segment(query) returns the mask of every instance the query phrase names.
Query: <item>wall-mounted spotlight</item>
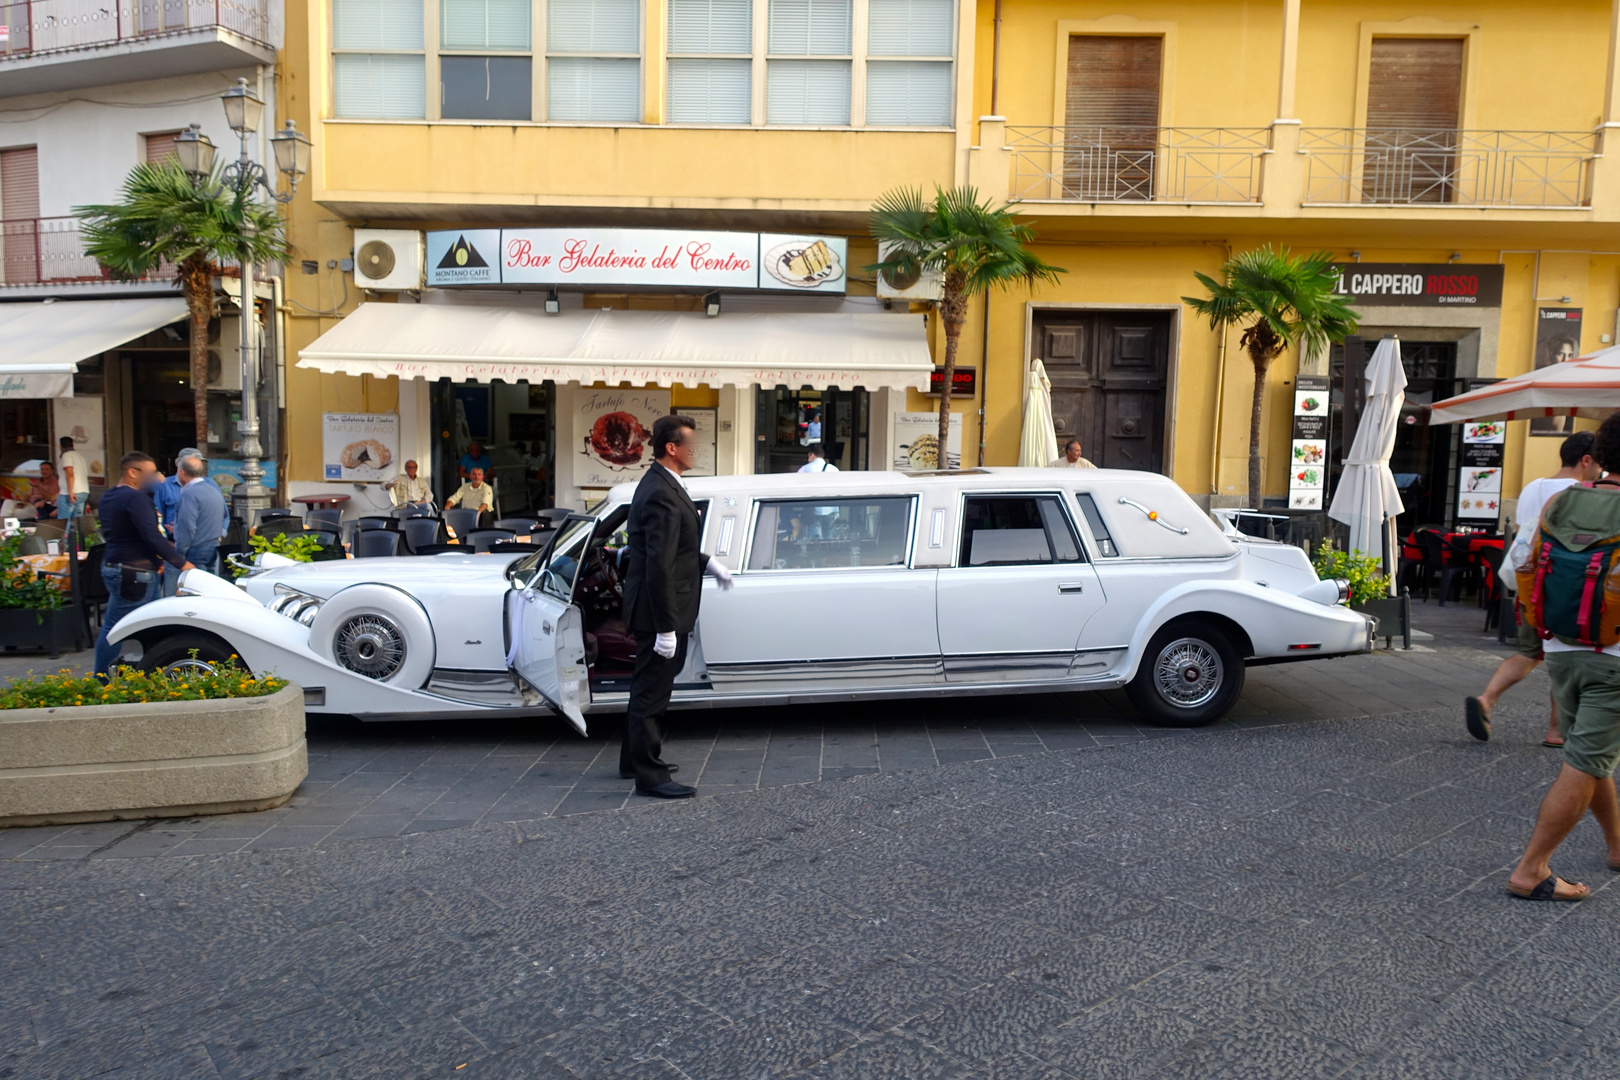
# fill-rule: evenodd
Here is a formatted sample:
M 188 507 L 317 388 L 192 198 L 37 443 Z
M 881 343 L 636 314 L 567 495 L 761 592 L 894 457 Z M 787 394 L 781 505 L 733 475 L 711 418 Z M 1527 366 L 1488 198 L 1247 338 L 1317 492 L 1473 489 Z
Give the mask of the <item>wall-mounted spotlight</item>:
M 707 316 L 711 318 L 717 317 L 721 311 L 721 298 L 719 292 L 706 294 L 704 301 L 704 309 Z
M 555 315 L 559 313 L 560 309 L 560 303 L 558 293 L 554 288 L 548 291 L 545 303 L 545 310 L 548 315 Z

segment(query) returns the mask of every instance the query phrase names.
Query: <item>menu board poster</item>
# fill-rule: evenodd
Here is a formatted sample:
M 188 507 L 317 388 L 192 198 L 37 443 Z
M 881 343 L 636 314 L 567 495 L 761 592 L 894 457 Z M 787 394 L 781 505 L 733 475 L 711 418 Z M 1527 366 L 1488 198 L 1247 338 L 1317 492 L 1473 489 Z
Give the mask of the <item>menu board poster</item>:
M 575 394 L 573 433 L 574 478 L 576 486 L 601 488 L 639 479 L 654 459 L 652 431 L 655 420 L 670 413 L 670 390 L 582 389 Z
M 696 422 L 697 428 L 690 437 L 696 441 L 695 466 L 685 474 L 689 476 L 715 476 L 717 459 L 716 446 L 718 423 L 717 418 L 718 408 L 684 408 L 679 411 Z
M 892 468 L 903 471 L 933 471 L 941 468 L 938 458 L 938 435 L 939 415 L 933 412 L 911 413 L 894 413 L 895 446 L 896 450 Z M 953 413 L 949 421 L 947 452 L 948 468 L 960 468 L 962 437 L 961 414 Z
M 1503 468 L 1497 467 L 1482 468 L 1466 466 L 1460 470 L 1458 512 L 1459 517 L 1466 518 L 1495 520 L 1499 517 Z
M 1576 308 L 1538 308 L 1534 368 L 1540 369 L 1574 359 L 1580 355 L 1583 310 Z M 1532 418 L 1529 423 L 1529 433 L 1533 436 L 1566 436 L 1574 431 L 1574 418 L 1567 416 Z
M 1462 464 L 1469 466 L 1491 467 L 1504 465 L 1506 421 L 1481 421 L 1465 423 L 1463 427 L 1462 450 Z
M 399 419 L 397 413 L 363 413 L 359 414 L 327 413 L 323 416 L 323 480 L 361 483 L 380 482 L 390 478 L 398 471 Z
M 1293 413 L 1293 439 L 1307 439 L 1326 440 L 1330 400 L 1328 379 L 1324 377 L 1301 377 L 1296 382 Z
M 1288 509 L 1311 510 L 1321 510 L 1323 506 L 1323 488 L 1290 488 Z

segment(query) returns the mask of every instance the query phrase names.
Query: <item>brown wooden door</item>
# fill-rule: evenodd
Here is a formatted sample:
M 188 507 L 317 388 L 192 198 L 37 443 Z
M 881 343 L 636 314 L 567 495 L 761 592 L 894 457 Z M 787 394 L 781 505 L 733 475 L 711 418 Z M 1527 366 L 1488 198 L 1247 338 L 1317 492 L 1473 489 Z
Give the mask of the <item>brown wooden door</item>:
M 1371 44 L 1363 173 L 1364 201 L 1400 203 L 1441 203 L 1454 201 L 1464 53 L 1464 40 L 1453 38 L 1374 38 Z
M 1162 56 L 1161 37 L 1074 35 L 1069 40 L 1066 86 L 1063 173 L 1065 198 L 1108 200 L 1151 199 L 1155 193 Z
M 1086 458 L 1101 467 L 1163 472 L 1169 337 L 1169 313 L 1093 312 L 1075 313 L 1054 311 L 1036 313 L 1033 343 L 1052 383 L 1054 423 L 1060 447 L 1071 437 L 1080 437 Z

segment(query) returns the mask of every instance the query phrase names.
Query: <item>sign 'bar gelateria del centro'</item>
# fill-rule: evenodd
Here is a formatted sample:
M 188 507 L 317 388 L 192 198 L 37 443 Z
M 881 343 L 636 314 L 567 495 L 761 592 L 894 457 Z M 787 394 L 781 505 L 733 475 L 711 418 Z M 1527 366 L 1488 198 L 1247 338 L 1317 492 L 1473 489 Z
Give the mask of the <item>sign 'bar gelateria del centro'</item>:
M 541 229 L 478 229 L 435 231 L 426 234 L 427 278 L 428 286 L 538 285 L 592 287 L 660 287 L 694 289 L 845 293 L 847 277 L 847 242 L 846 238 L 787 234 L 603 228 L 549 228 Z
M 1340 275 L 1336 293 L 1362 306 L 1456 306 L 1501 307 L 1504 267 L 1498 264 L 1399 264 L 1341 263 L 1333 265 Z

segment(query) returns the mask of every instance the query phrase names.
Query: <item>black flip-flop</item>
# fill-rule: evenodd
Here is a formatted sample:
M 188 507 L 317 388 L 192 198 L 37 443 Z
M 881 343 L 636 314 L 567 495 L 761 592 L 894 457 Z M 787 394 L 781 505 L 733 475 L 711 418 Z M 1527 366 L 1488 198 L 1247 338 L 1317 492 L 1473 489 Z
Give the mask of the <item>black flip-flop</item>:
M 1541 746 L 1549 748 L 1563 749 L 1564 743 L 1556 743 L 1545 739 L 1541 742 Z
M 1556 887 L 1561 878 L 1555 873 L 1553 873 L 1532 889 L 1523 889 L 1510 883 L 1506 887 L 1508 892 L 1515 897 L 1532 901 L 1575 902 L 1585 901 L 1591 894 L 1590 887 L 1585 892 L 1572 896 L 1557 896 Z M 1566 880 L 1566 884 L 1575 884 Z
M 1479 697 L 1467 697 L 1465 701 L 1465 721 L 1468 732 L 1479 741 L 1486 742 L 1490 741 L 1491 729 L 1489 714 L 1485 712 Z

